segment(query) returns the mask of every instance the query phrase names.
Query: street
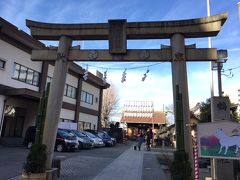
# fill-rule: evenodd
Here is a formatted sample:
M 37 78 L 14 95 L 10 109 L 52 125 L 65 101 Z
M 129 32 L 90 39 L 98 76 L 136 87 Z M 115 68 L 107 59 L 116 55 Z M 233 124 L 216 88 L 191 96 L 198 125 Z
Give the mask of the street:
M 60 152 L 62 153 L 55 152 L 54 156 L 61 157 L 64 162 L 64 168 L 61 169 L 61 175 L 60 179 L 67 179 L 63 176 L 71 173 L 71 168 L 78 168 L 79 170 L 77 175 L 81 179 L 80 177 L 87 179 L 91 179 L 122 153 L 131 146 L 131 141 L 127 144 L 116 144 L 116 146 L 112 147 L 95 148 L 83 150 L 72 152 Z M 0 180 L 14 179 L 18 179 L 17 176 L 21 175 L 22 170 L 25 159 L 29 150 L 24 147 L 6 147 L 0 146 Z M 70 160 L 74 158 L 79 158 L 78 162 Z M 75 174 L 71 174 L 72 177 Z

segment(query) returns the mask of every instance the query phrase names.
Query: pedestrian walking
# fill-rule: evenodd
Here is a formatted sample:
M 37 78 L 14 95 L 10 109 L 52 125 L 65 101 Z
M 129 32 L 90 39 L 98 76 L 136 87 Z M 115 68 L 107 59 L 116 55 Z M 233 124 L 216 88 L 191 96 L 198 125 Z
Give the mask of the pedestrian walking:
M 136 144 L 137 142 L 136 147 L 137 145 L 139 152 L 141 150 L 141 146 L 143 142 L 144 138 L 143 139 L 143 134 L 141 133 L 139 133 L 137 137 Z M 135 148 L 134 147 L 134 149 L 135 149 Z
M 146 134 L 146 145 L 147 151 L 150 151 L 150 147 L 151 141 L 153 137 L 152 129 L 148 129 L 147 133 Z

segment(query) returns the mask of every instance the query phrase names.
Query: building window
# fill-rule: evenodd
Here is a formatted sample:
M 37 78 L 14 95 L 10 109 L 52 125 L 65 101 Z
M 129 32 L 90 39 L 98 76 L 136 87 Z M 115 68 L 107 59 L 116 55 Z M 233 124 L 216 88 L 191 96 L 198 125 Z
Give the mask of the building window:
M 79 125 L 79 130 L 83 131 L 84 129 L 84 122 L 80 121 L 79 120 L 78 127 Z
M 26 83 L 31 85 L 38 86 L 39 84 L 40 73 L 31 69 L 16 63 L 14 63 L 13 72 L 12 78 Z
M 0 60 L 0 69 L 5 69 L 5 67 L 6 61 L 5 61 L 1 59 Z
M 79 130 L 84 131 L 82 130 L 91 129 L 91 123 L 87 122 L 79 121 L 78 124 Z
M 50 90 L 50 85 L 52 81 L 52 78 L 48 76 L 47 75 L 46 83 L 45 90 L 47 90 L 48 82 L 49 84 L 49 88 Z
M 74 123 L 74 120 L 68 119 L 66 119 L 60 118 L 60 122 L 65 122 Z
M 34 72 L 33 81 L 33 85 L 38 86 L 40 75 L 38 72 Z
M 28 71 L 26 79 L 26 83 L 31 84 L 33 84 L 33 77 L 34 73 L 33 70 L 29 69 L 28 70 Z
M 16 79 L 20 78 L 19 77 L 20 71 L 20 65 L 18 64 L 14 64 L 13 78 Z
M 21 66 L 20 69 L 19 73 L 19 77 L 18 80 L 25 82 L 26 80 L 27 72 L 27 68 L 23 66 Z M 27 82 L 26 81 L 26 83 L 27 83 Z
M 85 102 L 86 96 L 87 93 L 84 91 L 82 91 L 81 94 L 81 101 Z
M 81 101 L 82 101 L 89 104 L 93 104 L 93 95 L 87 92 L 83 91 L 81 93 Z
M 64 96 L 70 97 L 71 98 L 76 99 L 76 88 L 67 84 L 65 84 L 64 92 Z
M 85 122 L 84 125 L 84 130 L 87 129 L 91 129 L 91 123 L 87 122 Z
M 52 81 L 52 77 L 47 76 L 46 83 L 47 85 L 47 83 L 51 83 Z

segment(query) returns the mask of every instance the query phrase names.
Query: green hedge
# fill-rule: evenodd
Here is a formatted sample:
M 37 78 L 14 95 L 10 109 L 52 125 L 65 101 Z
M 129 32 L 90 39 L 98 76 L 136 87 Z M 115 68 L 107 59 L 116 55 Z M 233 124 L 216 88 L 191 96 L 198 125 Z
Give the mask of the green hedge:
M 40 144 L 33 144 L 31 148 L 27 157 L 27 158 L 26 162 L 24 166 L 24 172 L 27 173 L 44 173 L 46 170 L 46 161 L 47 157 L 46 150 L 46 145 Z
M 191 180 L 192 170 L 191 166 L 188 160 L 188 154 L 184 151 L 176 151 L 174 154 L 174 160 L 171 165 L 170 169 L 172 177 L 173 180 Z

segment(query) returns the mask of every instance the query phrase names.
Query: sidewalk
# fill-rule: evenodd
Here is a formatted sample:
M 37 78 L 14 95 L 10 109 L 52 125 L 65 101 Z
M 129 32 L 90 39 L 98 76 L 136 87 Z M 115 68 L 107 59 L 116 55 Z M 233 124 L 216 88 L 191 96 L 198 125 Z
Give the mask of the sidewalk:
M 133 146 L 132 146 L 111 163 L 101 172 L 92 180 L 159 180 L 168 180 L 166 176 L 161 168 L 161 166 L 158 161 L 157 158 L 156 154 L 159 154 L 159 152 L 146 151 L 142 149 L 141 151 L 135 150 L 134 150 Z

